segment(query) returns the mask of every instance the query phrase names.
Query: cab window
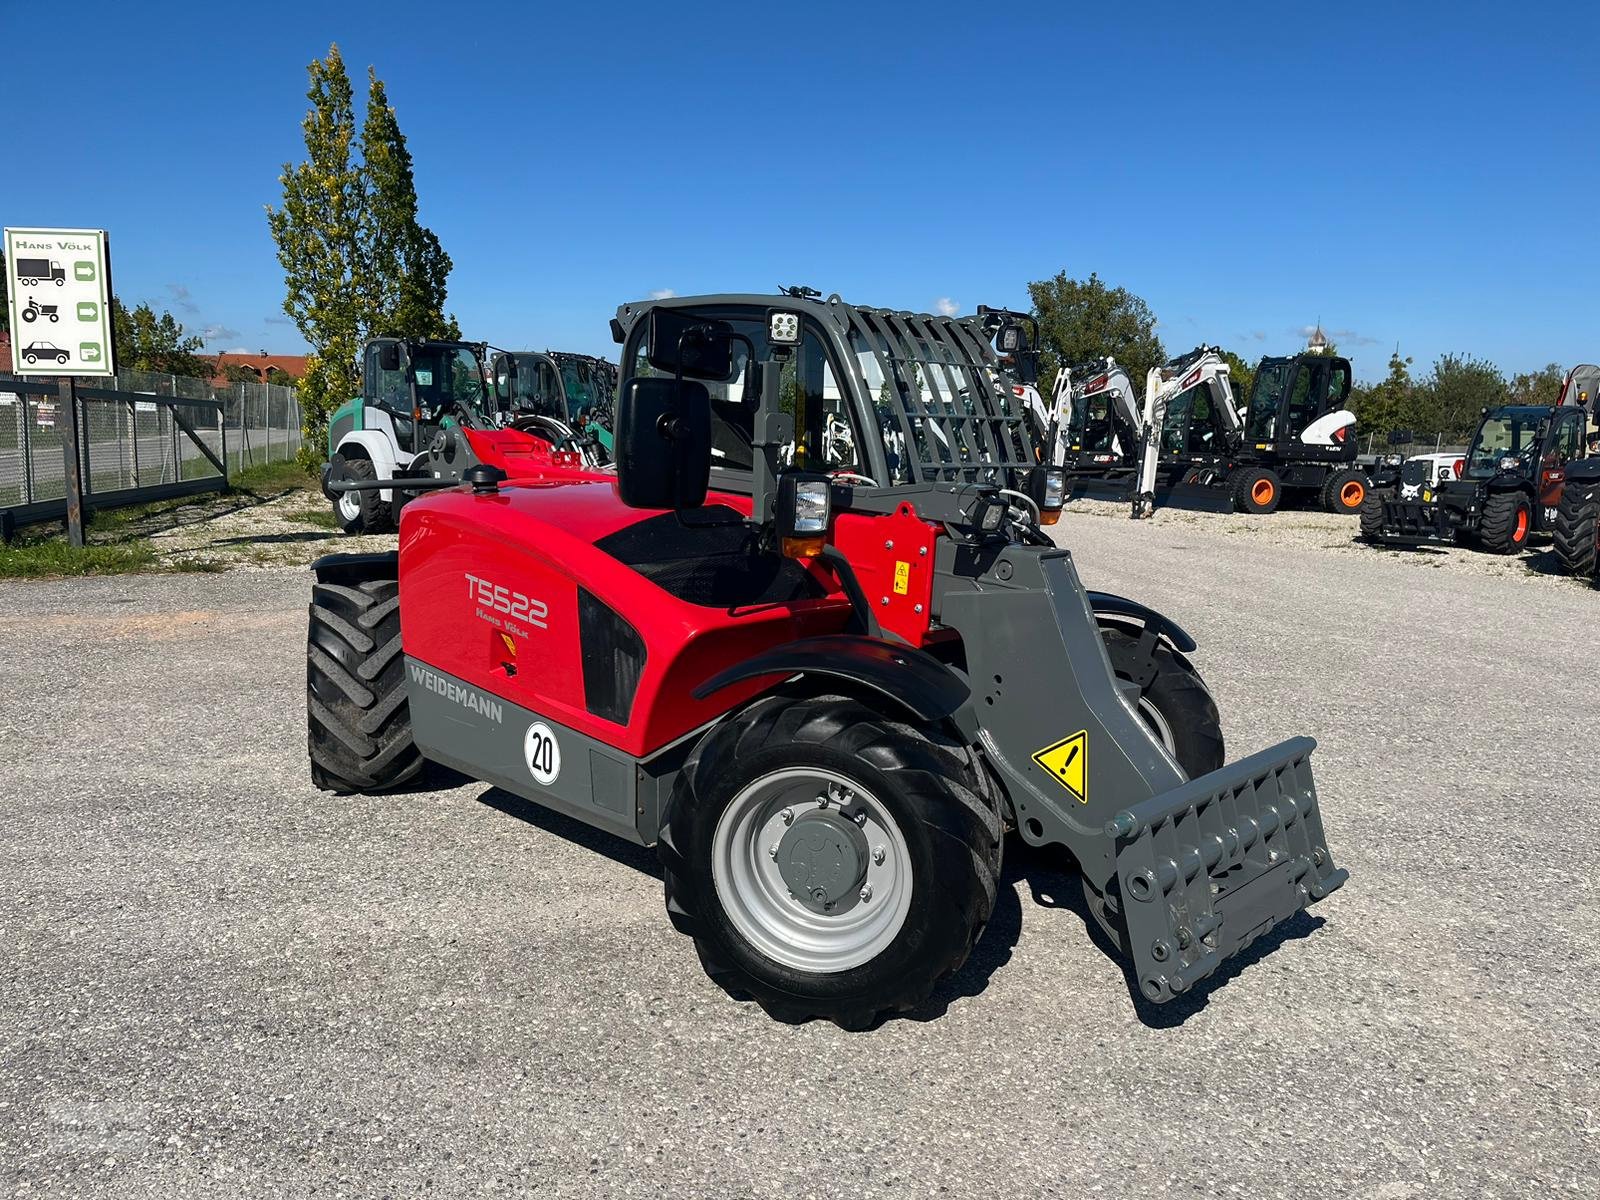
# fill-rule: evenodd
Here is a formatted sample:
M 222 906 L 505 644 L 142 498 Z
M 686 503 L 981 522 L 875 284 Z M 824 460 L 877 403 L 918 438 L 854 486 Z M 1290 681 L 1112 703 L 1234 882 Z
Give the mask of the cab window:
M 1554 457 L 1556 465 L 1563 465 L 1579 456 L 1581 444 L 1581 424 L 1577 413 L 1564 414 L 1557 428 L 1551 437 L 1550 454 Z

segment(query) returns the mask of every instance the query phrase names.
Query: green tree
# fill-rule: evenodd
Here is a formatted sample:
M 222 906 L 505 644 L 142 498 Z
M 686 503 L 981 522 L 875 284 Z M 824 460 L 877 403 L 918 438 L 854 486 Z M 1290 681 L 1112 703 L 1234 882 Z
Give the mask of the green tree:
M 1085 280 L 1072 279 L 1063 270 L 1051 278 L 1028 283 L 1033 311 L 1041 326 L 1040 379 L 1053 379 L 1060 364 L 1075 364 L 1100 355 L 1113 355 L 1140 387 L 1148 370 L 1167 361 L 1167 355 L 1156 332 L 1156 318 L 1145 301 L 1123 288 L 1110 288 L 1093 273 Z
M 1390 357 L 1388 377 L 1379 384 L 1353 386 L 1348 404 L 1356 416 L 1359 430 L 1383 437 L 1394 430 L 1411 427 L 1417 414 L 1417 387 L 1409 374 L 1413 359 L 1401 356 L 1397 347 Z
M 1430 374 L 1418 388 L 1415 423 L 1418 429 L 1441 434 L 1446 442 L 1464 443 L 1476 427 L 1482 408 L 1508 403 L 1508 386 L 1501 371 L 1494 364 L 1462 354 L 1443 354 L 1435 363 Z
M 232 384 L 247 383 L 260 383 L 261 379 L 259 372 L 243 363 L 233 362 L 222 362 L 221 367 L 222 375 L 227 382 Z
M 1221 355 L 1229 367 L 1230 384 L 1235 398 L 1236 406 L 1242 408 L 1249 404 L 1252 395 L 1255 372 L 1254 368 L 1239 355 L 1230 350 L 1221 350 Z
M 198 356 L 204 345 L 202 337 L 185 333 L 182 325 L 165 309 L 158 316 L 149 304 L 143 302 L 130 310 L 114 297 L 112 303 L 113 345 L 118 369 L 166 373 L 204 380 L 211 377 L 211 363 Z
M 299 387 L 300 380 L 286 371 L 275 366 L 269 368 L 266 377 L 266 382 L 274 386 L 291 387 Z
M 460 339 L 457 321 L 442 313 L 452 261 L 433 232 L 419 223 L 412 158 L 383 84 L 369 66 L 369 98 L 360 142 L 367 187 L 361 229 L 364 282 L 368 297 L 375 306 L 371 332 L 378 336 Z
M 1525 405 L 1554 405 L 1559 397 L 1561 387 L 1565 379 L 1565 372 L 1559 364 L 1551 363 L 1537 371 L 1520 373 L 1513 377 L 1508 386 L 1510 403 Z

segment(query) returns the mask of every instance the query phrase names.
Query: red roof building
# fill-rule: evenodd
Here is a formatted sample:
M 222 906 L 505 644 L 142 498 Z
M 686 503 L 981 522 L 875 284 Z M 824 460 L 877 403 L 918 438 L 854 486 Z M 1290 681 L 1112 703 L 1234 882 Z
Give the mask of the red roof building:
M 245 354 L 225 354 L 199 356 L 214 364 L 212 382 L 216 384 L 226 383 L 225 366 L 233 366 L 241 368 L 265 382 L 269 372 L 275 369 L 283 372 L 297 380 L 305 376 L 307 356 L 259 353 Z

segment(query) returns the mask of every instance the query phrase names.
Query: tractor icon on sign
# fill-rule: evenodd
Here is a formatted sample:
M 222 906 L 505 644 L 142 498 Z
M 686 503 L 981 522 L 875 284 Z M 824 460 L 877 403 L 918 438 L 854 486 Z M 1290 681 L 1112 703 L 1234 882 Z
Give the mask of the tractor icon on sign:
M 30 297 L 27 304 L 20 313 L 23 322 L 31 323 L 42 317 L 53 323 L 59 322 L 58 305 L 41 305 L 34 299 Z

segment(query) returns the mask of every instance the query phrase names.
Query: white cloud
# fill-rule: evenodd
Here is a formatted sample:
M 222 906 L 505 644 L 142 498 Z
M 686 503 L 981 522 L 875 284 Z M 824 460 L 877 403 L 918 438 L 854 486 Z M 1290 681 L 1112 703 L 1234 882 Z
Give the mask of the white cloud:
M 661 300 L 675 297 L 677 294 L 674 289 L 668 288 L 664 288 L 649 292 L 649 298 L 653 300 Z
M 236 340 L 241 336 L 240 331 L 218 324 L 205 326 L 200 335 L 205 342 Z
M 237 346 L 226 349 L 220 353 L 230 355 L 249 355 L 253 352 L 247 347 L 241 346 Z
M 960 305 L 955 301 L 948 297 L 941 297 L 936 302 L 936 308 L 939 313 L 947 317 L 955 316 L 960 310 Z

